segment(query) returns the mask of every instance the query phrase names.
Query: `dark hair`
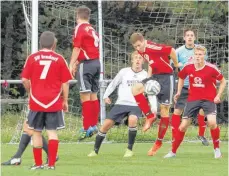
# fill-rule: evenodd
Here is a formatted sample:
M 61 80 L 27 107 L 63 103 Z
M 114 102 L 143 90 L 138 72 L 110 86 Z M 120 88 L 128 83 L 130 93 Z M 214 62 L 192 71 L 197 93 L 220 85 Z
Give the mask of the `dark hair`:
M 193 32 L 195 37 L 196 37 L 196 30 L 191 28 L 185 28 L 184 31 L 183 36 L 187 35 L 186 34 L 186 32 L 191 31 Z
M 88 7 L 83 5 L 83 6 L 78 7 L 76 10 L 77 17 L 84 20 L 89 20 L 90 18 L 91 11 Z
M 42 33 L 40 37 L 40 44 L 41 48 L 46 48 L 51 49 L 56 41 L 55 35 L 54 33 L 49 31 L 46 31 Z

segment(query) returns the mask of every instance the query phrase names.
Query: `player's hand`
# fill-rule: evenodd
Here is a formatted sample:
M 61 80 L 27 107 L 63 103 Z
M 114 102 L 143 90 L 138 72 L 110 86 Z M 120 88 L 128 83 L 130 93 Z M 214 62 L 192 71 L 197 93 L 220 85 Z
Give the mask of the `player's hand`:
M 64 112 L 68 112 L 68 102 L 67 101 L 63 101 L 62 107 L 63 105 L 63 110 Z
M 180 96 L 180 93 L 176 93 L 178 94 L 175 94 L 174 99 L 175 104 Z
M 214 99 L 214 103 L 216 104 L 220 103 L 220 97 L 218 96 L 217 95 Z
M 111 104 L 111 102 L 110 98 L 105 98 L 104 100 L 106 104 Z

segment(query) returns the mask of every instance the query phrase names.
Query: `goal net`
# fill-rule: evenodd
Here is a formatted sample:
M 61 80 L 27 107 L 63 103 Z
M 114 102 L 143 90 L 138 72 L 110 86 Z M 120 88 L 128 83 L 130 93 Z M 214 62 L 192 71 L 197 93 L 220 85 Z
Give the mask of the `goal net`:
M 134 50 L 129 42 L 129 38 L 132 33 L 137 31 L 143 33 L 145 37 L 159 43 L 171 44 L 175 49 L 184 44 L 183 37 L 184 28 L 191 27 L 197 30 L 197 38 L 196 42 L 205 46 L 208 50 L 208 58 L 210 62 L 216 64 L 221 70 L 228 80 L 228 33 L 227 2 L 219 1 L 204 1 L 200 2 L 196 1 L 154 1 L 150 2 L 120 1 L 103 1 L 102 6 L 103 53 L 104 59 L 104 81 L 108 82 L 113 79 L 120 69 L 130 66 L 130 53 Z M 39 34 L 44 31 L 49 30 L 55 32 L 58 39 L 57 52 L 61 53 L 69 62 L 72 50 L 72 34 L 76 25 L 75 12 L 76 6 L 85 5 L 92 9 L 91 24 L 93 24 L 98 32 L 98 5 L 96 1 L 39 1 Z M 66 129 L 60 132 L 60 139 L 65 142 L 76 142 L 78 133 L 82 124 L 80 115 L 81 113 L 81 108 L 78 91 L 76 85 L 71 85 L 70 96 L 70 112 L 65 115 L 66 123 Z M 217 106 L 218 114 L 218 122 L 221 127 L 221 140 L 228 140 L 227 132 L 228 118 L 228 96 L 225 90 L 222 103 Z M 26 117 L 27 106 L 25 104 L 21 110 L 21 115 L 13 115 L 13 121 L 15 133 L 11 134 L 9 142 L 18 142 L 20 135 L 23 121 Z M 31 51 L 31 1 L 23 1 L 22 4 L 24 12 L 27 37 L 27 56 Z M 127 141 L 127 129 L 124 124 L 111 129 L 107 136 L 107 141 L 122 142 Z M 137 142 L 150 142 L 156 139 L 157 135 L 157 123 L 146 133 L 141 132 L 143 120 L 139 120 Z M 187 141 L 195 141 L 198 133 L 198 124 L 194 120 L 192 125 L 189 129 L 186 136 Z M 171 129 L 168 129 L 165 140 L 171 140 Z M 210 137 L 209 129 L 207 127 L 206 134 L 206 138 Z M 112 101 L 115 102 L 116 96 L 116 91 L 112 96 Z M 2 122 L 4 124 L 6 118 L 10 115 L 7 113 Z M 106 106 L 106 113 L 110 110 L 111 106 Z M 86 140 L 93 141 L 94 137 Z

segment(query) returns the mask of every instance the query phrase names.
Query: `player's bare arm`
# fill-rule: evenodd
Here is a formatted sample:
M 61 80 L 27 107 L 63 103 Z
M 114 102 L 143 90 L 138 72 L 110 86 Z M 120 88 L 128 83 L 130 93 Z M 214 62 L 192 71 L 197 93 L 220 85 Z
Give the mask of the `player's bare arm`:
M 178 66 L 179 68 L 178 61 L 175 49 L 173 47 L 170 54 L 170 57 L 172 60 L 174 64 L 174 65 L 177 69 Z
M 63 108 L 64 112 L 68 112 L 68 101 L 69 87 L 69 83 L 67 82 L 65 83 L 62 84 L 63 93 L 62 91 L 63 95 Z
M 182 88 L 184 84 L 184 79 L 179 78 L 178 82 L 178 86 L 176 95 L 174 97 L 174 102 L 177 102 L 177 100 L 179 97 L 181 93 Z
M 28 94 L 29 96 L 30 94 L 30 81 L 28 79 L 24 78 L 22 78 L 22 82 Z
M 225 78 L 221 78 L 223 79 L 220 81 L 220 84 L 217 95 L 216 96 L 214 99 L 214 103 L 217 103 L 215 104 L 220 103 L 220 98 L 226 86 L 226 82 Z
M 70 72 L 74 78 L 76 72 L 76 68 L 79 63 L 77 61 L 80 51 L 80 48 L 76 47 L 74 47 L 72 53 L 71 60 L 69 66 Z
M 152 76 L 152 68 L 149 64 L 148 67 L 148 72 L 147 76 L 148 78 Z

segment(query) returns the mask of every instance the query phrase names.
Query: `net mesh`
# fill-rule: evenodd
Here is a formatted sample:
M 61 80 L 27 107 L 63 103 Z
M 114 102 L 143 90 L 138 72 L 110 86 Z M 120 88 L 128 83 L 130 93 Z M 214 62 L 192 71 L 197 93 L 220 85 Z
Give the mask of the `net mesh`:
M 222 11 L 217 10 L 218 8 L 223 9 L 225 2 L 210 2 L 176 1 L 130 2 L 117 2 L 109 1 L 102 3 L 103 23 L 102 27 L 103 31 L 104 77 L 105 81 L 113 79 L 119 70 L 130 65 L 130 54 L 133 50 L 129 42 L 129 36 L 136 31 L 143 33 L 145 37 L 159 43 L 169 44 L 176 48 L 183 45 L 183 31 L 185 27 L 194 27 L 197 31 L 197 43 L 204 45 L 208 50 L 208 55 L 209 61 L 219 66 L 228 80 L 228 35 L 227 33 L 228 19 Z M 72 36 L 76 22 L 75 7 L 82 5 L 86 5 L 92 9 L 91 23 L 98 32 L 98 19 L 97 2 L 69 1 L 53 1 L 39 1 L 39 34 L 45 30 L 49 30 L 55 32 L 58 40 L 57 52 L 63 55 L 69 61 L 72 50 Z M 66 142 L 73 142 L 77 141 L 77 135 L 82 123 L 80 118 L 81 108 L 77 87 L 73 85 L 70 91 L 71 102 L 70 111 L 66 116 L 66 129 L 60 132 L 61 138 Z M 228 96 L 225 91 L 224 102 L 217 106 L 218 110 L 218 121 L 221 126 L 221 140 L 227 140 Z M 17 142 L 20 138 L 21 127 L 26 116 L 26 103 L 17 103 L 16 107 L 22 110 L 20 115 L 14 115 L 13 130 L 17 126 L 16 133 L 10 135 L 10 142 Z M 27 37 L 27 56 L 31 51 L 31 1 L 22 1 L 24 11 Z M 122 142 L 126 141 L 127 137 L 127 128 L 122 125 L 111 129 L 107 136 L 107 140 Z M 147 142 L 156 139 L 157 131 L 157 122 L 149 132 L 145 133 L 141 133 L 142 121 L 140 121 L 138 126 L 139 130 L 138 134 L 137 141 Z M 196 140 L 197 132 L 196 122 L 195 121 L 189 130 L 187 140 Z M 7 118 L 10 106 L 9 102 L 4 108 L 7 113 L 3 114 Z M 171 132 L 167 132 L 166 141 L 171 139 Z M 111 96 L 114 103 L 116 96 L 116 92 Z M 213 18 L 222 17 L 220 22 Z M 209 130 L 207 130 L 205 135 L 209 138 Z M 106 111 L 109 112 L 110 106 L 106 106 Z M 9 98 L 8 94 L 7 90 L 3 93 Z M 8 121 L 4 119 L 3 123 Z

